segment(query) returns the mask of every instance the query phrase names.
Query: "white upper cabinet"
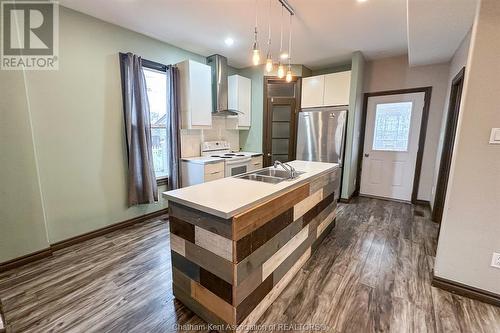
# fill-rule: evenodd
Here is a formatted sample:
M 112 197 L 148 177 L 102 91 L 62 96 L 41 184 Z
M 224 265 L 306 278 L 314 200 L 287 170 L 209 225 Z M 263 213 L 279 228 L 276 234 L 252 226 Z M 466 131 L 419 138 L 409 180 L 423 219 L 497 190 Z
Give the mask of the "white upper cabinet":
M 325 80 L 324 75 L 318 75 L 320 76 L 306 77 L 302 79 L 302 83 L 301 104 L 302 108 L 315 107 L 323 106 L 324 94 L 324 90 Z
M 177 64 L 180 76 L 180 92 L 181 129 L 211 128 L 212 124 L 211 66 L 190 60 L 187 60 Z
M 326 106 L 349 105 L 351 71 L 345 71 L 343 72 L 333 73 L 325 75 L 324 82 L 324 105 Z
M 349 105 L 349 103 L 351 71 L 343 71 L 345 72 L 340 72 L 303 78 L 302 81 L 301 107 L 303 108 L 329 106 Z
M 228 77 L 228 108 L 233 110 L 237 110 L 241 112 L 238 116 L 238 129 L 248 129 L 251 125 L 251 79 L 238 75 L 232 75 Z

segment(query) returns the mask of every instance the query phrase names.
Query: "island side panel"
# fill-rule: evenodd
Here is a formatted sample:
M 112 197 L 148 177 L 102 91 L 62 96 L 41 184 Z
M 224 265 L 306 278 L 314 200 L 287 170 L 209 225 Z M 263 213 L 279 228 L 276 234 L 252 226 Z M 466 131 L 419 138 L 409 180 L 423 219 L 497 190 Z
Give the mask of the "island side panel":
M 232 228 L 232 220 L 220 218 L 173 202 L 169 202 L 170 237 L 174 296 L 198 315 L 209 323 L 219 325 L 235 324 L 236 309 L 233 305 L 233 284 L 234 276 Z
M 276 197 L 258 205 L 230 219 L 225 219 L 170 201 L 169 205 L 170 219 L 170 234 L 174 291 L 175 297 L 206 321 L 216 325 L 254 324 L 285 287 L 334 225 L 336 204 L 335 197 L 335 184 L 338 184 L 338 168 L 329 172 L 310 179 L 307 183 L 299 185 Z
M 236 217 L 233 222 L 255 220 L 256 216 L 268 216 L 272 218 L 266 223 L 259 222 L 251 224 L 252 228 L 232 228 L 235 240 L 234 255 L 236 267 L 234 285 L 233 304 L 236 308 L 236 324 L 252 325 L 279 294 L 291 278 L 289 273 L 300 268 L 295 266 L 297 262 L 306 261 L 312 252 L 335 224 L 336 210 L 335 190 L 338 183 L 338 168 L 333 171 L 314 178 L 298 192 L 300 200 L 289 200 L 277 210 L 279 214 L 267 214 L 259 210 L 266 209 L 273 206 L 265 203 Z M 240 237 L 235 230 L 250 230 L 244 236 Z M 303 190 L 307 188 L 307 195 L 303 195 Z

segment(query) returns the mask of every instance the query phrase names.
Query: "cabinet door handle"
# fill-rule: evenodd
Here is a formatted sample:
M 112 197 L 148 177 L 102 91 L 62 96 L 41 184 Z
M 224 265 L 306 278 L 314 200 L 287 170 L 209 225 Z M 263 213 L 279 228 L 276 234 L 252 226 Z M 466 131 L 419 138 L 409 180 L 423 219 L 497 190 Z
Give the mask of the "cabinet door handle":
M 213 175 L 221 172 L 219 171 L 215 171 L 210 173 Z

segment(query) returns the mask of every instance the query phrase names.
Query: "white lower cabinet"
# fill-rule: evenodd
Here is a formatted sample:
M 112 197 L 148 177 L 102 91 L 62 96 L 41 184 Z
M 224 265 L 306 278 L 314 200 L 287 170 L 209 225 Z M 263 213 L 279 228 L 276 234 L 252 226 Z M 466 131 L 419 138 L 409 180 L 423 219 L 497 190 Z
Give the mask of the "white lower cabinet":
M 263 161 L 262 156 L 254 156 L 256 157 L 252 157 L 250 164 L 249 170 L 247 171 L 252 171 L 260 169 L 264 168 L 263 167 Z
M 181 168 L 181 179 L 182 187 L 184 187 L 202 183 L 222 178 L 224 178 L 224 162 L 206 163 L 205 164 L 199 163 L 195 163 L 187 161 L 182 161 Z

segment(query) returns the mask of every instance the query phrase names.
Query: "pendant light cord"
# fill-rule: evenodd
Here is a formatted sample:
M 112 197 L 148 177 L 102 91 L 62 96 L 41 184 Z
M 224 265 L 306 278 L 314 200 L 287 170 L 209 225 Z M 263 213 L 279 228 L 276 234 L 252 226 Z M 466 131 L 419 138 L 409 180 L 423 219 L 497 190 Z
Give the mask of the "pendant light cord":
M 281 11 L 280 28 L 280 54 L 279 56 L 281 57 L 283 42 L 283 4 L 281 7 Z
M 271 41 L 271 0 L 269 0 L 269 4 L 268 21 L 268 53 L 270 53 Z
M 255 41 L 254 39 L 254 44 L 257 45 L 258 33 L 258 0 L 256 0 L 255 3 L 255 22 L 254 35 Z
M 291 60 L 291 51 L 292 33 L 292 16 L 290 13 L 289 22 L 289 41 L 288 60 L 288 64 L 290 68 Z

